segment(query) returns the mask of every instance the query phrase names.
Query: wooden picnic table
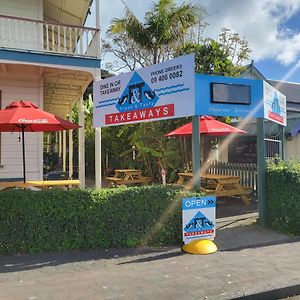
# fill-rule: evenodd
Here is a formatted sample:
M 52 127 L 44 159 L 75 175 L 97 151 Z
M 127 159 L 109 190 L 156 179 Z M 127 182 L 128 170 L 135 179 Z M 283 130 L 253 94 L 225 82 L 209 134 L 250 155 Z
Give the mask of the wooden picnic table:
M 111 187 L 117 185 L 128 185 L 143 184 L 147 184 L 151 181 L 150 177 L 146 177 L 142 175 L 142 171 L 141 170 L 131 169 L 118 169 L 116 170 L 115 171 L 115 175 L 112 177 L 106 177 L 106 179 L 110 182 L 108 186 L 109 187 Z
M 45 189 L 55 187 L 62 187 L 66 188 L 73 187 L 79 187 L 80 185 L 80 181 L 78 180 L 47 180 L 43 181 L 39 180 L 29 180 L 24 183 L 23 181 L 1 181 L 0 184 L 0 191 L 2 191 L 14 188 L 30 188 Z
M 178 185 L 182 185 L 191 183 L 191 182 L 193 178 L 193 173 L 191 172 L 179 172 L 178 174 L 179 178 L 177 182 L 175 183 Z
M 208 194 L 214 194 L 218 197 L 227 196 L 240 196 L 245 204 L 250 204 L 250 200 L 247 195 L 253 190 L 249 187 L 245 187 L 240 184 L 240 177 L 238 176 L 225 175 L 215 174 L 205 174 L 200 176 L 203 181 L 204 179 L 204 184 L 202 190 Z
M 238 176 L 225 175 L 215 174 L 201 174 L 201 189 L 207 194 L 213 194 L 217 197 L 230 196 L 240 196 L 245 204 L 249 204 L 250 199 L 247 195 L 252 191 L 252 187 L 245 187 L 240 184 L 240 177 Z M 183 173 L 178 173 L 179 178 L 176 184 L 182 185 L 187 184 L 191 184 L 193 177 L 193 172 L 185 172 Z
M 192 185 L 193 175 L 193 173 L 191 172 L 179 172 L 178 175 L 179 178 L 177 182 L 176 181 L 176 185 Z M 202 179 L 202 172 L 200 176 Z

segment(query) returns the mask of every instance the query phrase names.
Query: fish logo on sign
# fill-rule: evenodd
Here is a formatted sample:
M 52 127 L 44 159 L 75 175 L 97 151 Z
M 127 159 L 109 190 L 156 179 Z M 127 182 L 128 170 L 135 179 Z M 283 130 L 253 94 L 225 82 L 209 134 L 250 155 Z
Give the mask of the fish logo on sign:
M 272 108 L 272 112 L 276 113 L 276 114 L 280 115 L 281 111 L 279 103 L 279 100 L 276 92 L 275 92 L 271 106 Z
M 157 95 L 145 82 L 137 72 L 134 73 L 125 89 L 122 94 L 118 99 L 116 106 L 119 111 L 120 112 L 136 110 L 147 108 L 151 108 L 155 106 L 155 105 L 159 99 Z
M 205 234 L 209 234 L 214 232 L 214 225 L 212 221 L 211 221 L 206 217 L 199 211 L 184 228 L 185 232 L 184 234 L 185 236 L 189 236 Z

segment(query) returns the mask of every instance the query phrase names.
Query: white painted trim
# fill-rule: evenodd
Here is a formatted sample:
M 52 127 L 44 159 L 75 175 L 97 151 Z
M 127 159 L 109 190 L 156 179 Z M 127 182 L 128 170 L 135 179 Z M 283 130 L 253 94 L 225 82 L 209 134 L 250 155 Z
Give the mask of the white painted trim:
M 5 60 L 1 60 L 0 58 L 0 65 L 1 63 L 10 64 L 31 65 L 34 66 L 41 66 L 56 69 L 68 70 L 77 71 L 84 71 L 90 73 L 93 77 L 94 79 L 96 76 L 96 70 L 99 70 L 95 68 L 90 68 L 74 66 L 63 65 L 47 64 L 40 63 L 26 62 L 21 61 Z
M 65 173 L 66 169 L 66 131 L 65 129 L 62 133 L 63 137 L 63 145 L 62 154 L 63 170 Z
M 81 128 L 77 129 L 79 130 L 78 141 L 78 175 L 80 182 L 80 187 L 83 188 L 85 187 L 85 130 L 84 117 L 84 113 L 83 96 L 81 96 L 78 102 L 78 107 L 79 125 L 81 125 Z
M 73 178 L 73 130 L 69 130 L 69 178 Z

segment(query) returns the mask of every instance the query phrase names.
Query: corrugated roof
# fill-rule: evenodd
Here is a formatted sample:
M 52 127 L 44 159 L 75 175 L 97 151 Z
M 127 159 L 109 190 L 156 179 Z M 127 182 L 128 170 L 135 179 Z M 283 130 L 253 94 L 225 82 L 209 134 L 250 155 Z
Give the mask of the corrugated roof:
M 281 81 L 269 80 L 269 82 L 272 86 L 278 90 L 286 96 L 287 104 L 287 111 L 300 112 L 300 84 L 298 83 L 285 82 Z
M 245 71 L 241 73 L 240 77 L 244 78 L 248 78 L 259 79 L 267 81 L 269 83 L 283 94 L 286 96 L 287 104 L 287 111 L 290 112 L 299 112 L 300 114 L 300 83 L 296 83 L 276 80 L 272 80 L 266 79 L 260 71 L 251 63 L 246 67 Z
M 285 131 L 286 135 L 290 135 L 295 136 L 300 130 L 300 115 L 299 117 L 287 119 L 287 127 L 286 125 Z M 277 123 L 269 121 L 265 121 L 265 135 L 269 136 L 272 135 L 277 135 L 279 132 L 279 126 Z M 242 136 L 255 136 L 257 135 L 256 122 L 252 122 L 254 123 L 249 123 L 243 128 L 242 129 L 247 132 L 247 133 Z M 230 124 L 237 127 L 239 123 L 234 123 Z

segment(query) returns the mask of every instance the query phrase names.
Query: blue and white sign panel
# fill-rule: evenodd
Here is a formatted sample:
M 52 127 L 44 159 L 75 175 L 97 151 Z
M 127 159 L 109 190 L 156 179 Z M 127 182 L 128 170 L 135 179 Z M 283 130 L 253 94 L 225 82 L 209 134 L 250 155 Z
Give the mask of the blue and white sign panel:
M 215 236 L 216 210 L 216 196 L 207 196 L 203 197 L 183 198 L 182 201 L 182 224 L 183 240 L 186 245 L 195 239 L 206 239 L 213 240 Z
M 93 87 L 94 107 L 94 127 L 101 127 L 142 122 L 183 117 L 195 115 L 195 81 L 194 70 L 195 68 L 194 55 L 190 54 L 137 70 L 95 82 Z
M 286 126 L 286 97 L 285 95 L 281 93 L 269 84 L 266 82 L 264 82 L 264 118 L 272 121 L 284 126 Z
M 220 76 L 216 76 L 201 74 L 195 74 L 196 94 L 196 115 L 222 116 L 243 117 L 249 116 L 255 118 L 263 118 L 264 114 L 263 97 L 263 80 L 258 80 Z

